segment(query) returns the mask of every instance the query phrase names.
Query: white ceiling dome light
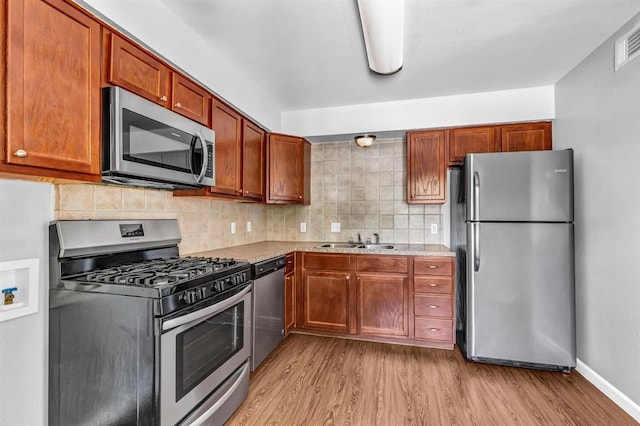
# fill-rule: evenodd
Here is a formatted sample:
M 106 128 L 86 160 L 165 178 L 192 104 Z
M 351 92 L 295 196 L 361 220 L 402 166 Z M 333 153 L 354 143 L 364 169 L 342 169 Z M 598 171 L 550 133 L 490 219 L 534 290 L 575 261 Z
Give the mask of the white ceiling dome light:
M 394 74 L 402 68 L 403 60 L 404 25 L 404 0 L 357 0 L 369 67 L 374 72 L 384 75 Z
M 354 141 L 356 145 L 363 148 L 367 148 L 371 146 L 375 142 L 376 138 L 376 136 L 375 135 L 371 135 L 365 134 L 367 135 L 359 135 L 354 137 Z

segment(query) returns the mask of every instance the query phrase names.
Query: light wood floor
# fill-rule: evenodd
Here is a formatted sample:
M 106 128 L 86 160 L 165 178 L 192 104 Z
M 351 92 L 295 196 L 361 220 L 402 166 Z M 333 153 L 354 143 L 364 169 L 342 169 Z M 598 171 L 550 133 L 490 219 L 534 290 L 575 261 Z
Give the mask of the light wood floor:
M 564 374 L 466 362 L 458 350 L 449 351 L 295 334 L 291 334 L 265 361 L 252 377 L 248 397 L 229 421 L 228 425 L 526 425 L 638 425 L 635 421 L 576 372 Z

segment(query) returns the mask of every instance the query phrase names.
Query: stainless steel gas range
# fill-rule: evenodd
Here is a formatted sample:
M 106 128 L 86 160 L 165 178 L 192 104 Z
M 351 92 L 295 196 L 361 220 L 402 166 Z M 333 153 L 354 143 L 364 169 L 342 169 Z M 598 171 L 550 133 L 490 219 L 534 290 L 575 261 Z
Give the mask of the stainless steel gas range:
M 201 424 L 223 424 L 247 395 L 249 378 L 249 359 L 251 352 L 251 269 L 249 264 L 228 259 L 196 258 L 179 258 L 178 245 L 180 234 L 176 220 L 83 220 L 53 222 L 50 226 L 49 407 L 49 425 L 91 424 L 96 425 L 128 424 L 147 425 Z

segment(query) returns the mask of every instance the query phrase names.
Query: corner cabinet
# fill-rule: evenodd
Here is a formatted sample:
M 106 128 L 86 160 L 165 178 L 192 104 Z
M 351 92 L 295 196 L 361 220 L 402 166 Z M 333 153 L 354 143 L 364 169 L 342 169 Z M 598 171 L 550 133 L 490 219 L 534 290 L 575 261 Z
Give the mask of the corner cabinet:
M 267 171 L 266 202 L 274 204 L 310 204 L 310 162 L 311 152 L 309 142 L 299 137 L 272 133 L 268 135 L 267 152 Z
M 0 81 L 4 84 L 0 96 L 0 126 L 2 130 L 0 172 L 89 181 L 100 181 L 100 140 L 101 106 L 100 95 L 101 43 L 101 27 L 99 23 L 69 2 L 58 0 L 25 0 L 4 2 L 0 6 L 0 19 L 7 24 L 2 29 L 1 39 L 6 40 L 6 52 L 1 59 Z
M 425 131 L 408 132 L 407 137 L 408 148 L 407 152 L 408 170 L 407 177 L 408 181 L 407 202 L 411 204 L 443 204 L 446 199 L 446 168 L 445 151 L 448 134 L 446 130 L 429 130 Z

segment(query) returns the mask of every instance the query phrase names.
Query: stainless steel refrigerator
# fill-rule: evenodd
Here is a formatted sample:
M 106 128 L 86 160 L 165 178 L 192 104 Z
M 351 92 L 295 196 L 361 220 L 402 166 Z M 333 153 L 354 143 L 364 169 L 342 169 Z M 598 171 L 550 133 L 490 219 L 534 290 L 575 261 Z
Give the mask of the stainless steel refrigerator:
M 450 176 L 451 230 L 451 243 L 457 254 L 457 310 L 456 333 L 457 344 L 467 358 L 474 361 L 555 370 L 570 371 L 576 364 L 575 333 L 573 189 L 573 150 L 502 153 L 467 154 L 463 169 L 452 171 Z

